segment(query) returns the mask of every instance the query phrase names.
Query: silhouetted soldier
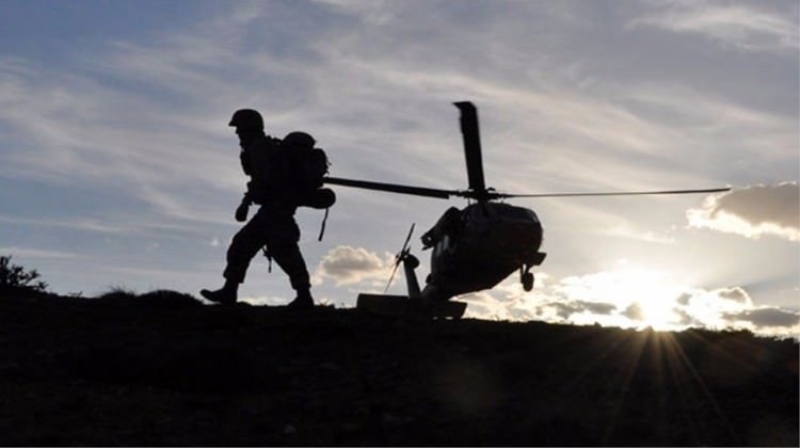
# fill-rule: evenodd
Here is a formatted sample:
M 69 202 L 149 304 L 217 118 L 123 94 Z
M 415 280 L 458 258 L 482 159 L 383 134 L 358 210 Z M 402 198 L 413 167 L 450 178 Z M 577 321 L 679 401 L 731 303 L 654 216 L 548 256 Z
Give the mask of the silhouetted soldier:
M 241 147 L 240 160 L 245 174 L 251 177 L 245 195 L 235 214 L 236 221 L 246 222 L 249 206 L 254 203 L 261 206 L 255 215 L 233 238 L 227 252 L 227 265 L 224 272 L 225 284 L 221 289 L 214 291 L 202 290 L 201 295 L 207 299 L 219 303 L 233 303 L 237 301 L 238 287 L 244 280 L 247 269 L 253 257 L 266 245 L 268 255 L 289 277 L 292 288 L 296 291 L 296 297 L 288 306 L 292 308 L 310 308 L 314 306 L 310 290 L 309 274 L 298 245 L 300 231 L 294 218 L 297 205 L 290 177 L 289 160 L 279 147 L 280 141 L 265 134 L 262 116 L 257 111 L 249 109 L 235 111 L 229 125 L 236 128 Z

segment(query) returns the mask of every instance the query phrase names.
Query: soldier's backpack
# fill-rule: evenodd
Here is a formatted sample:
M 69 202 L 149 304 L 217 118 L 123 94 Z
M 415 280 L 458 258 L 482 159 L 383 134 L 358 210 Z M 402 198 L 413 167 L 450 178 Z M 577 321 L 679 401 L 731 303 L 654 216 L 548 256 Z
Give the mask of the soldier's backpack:
M 329 188 L 323 188 L 323 178 L 328 172 L 330 165 L 326 154 L 323 149 L 315 147 L 316 140 L 306 132 L 296 131 L 288 134 L 282 139 L 281 146 L 288 158 L 290 173 L 290 180 L 294 198 L 297 205 L 307 207 L 326 210 L 319 238 L 321 240 L 328 213 L 328 209 L 335 203 L 336 199 L 335 193 Z

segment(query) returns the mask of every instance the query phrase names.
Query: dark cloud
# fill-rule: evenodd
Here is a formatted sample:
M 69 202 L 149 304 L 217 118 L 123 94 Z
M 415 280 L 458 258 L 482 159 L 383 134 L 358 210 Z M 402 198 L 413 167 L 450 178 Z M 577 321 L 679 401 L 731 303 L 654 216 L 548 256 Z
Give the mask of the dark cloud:
M 529 320 L 533 317 L 531 311 L 524 309 L 514 308 L 509 310 L 509 316 L 514 320 L 524 321 Z
M 727 319 L 752 322 L 757 327 L 791 327 L 800 324 L 800 317 L 797 313 L 775 308 L 759 308 L 761 309 L 749 310 L 737 313 L 727 313 L 723 316 Z
M 730 300 L 739 303 L 744 304 L 748 304 L 752 302 L 752 300 L 747 292 L 741 288 L 737 287 L 722 289 L 717 292 L 717 296 L 723 299 Z
M 693 327 L 705 327 L 705 323 L 701 320 L 693 316 L 687 311 L 677 307 L 672 310 L 678 317 L 677 325 L 678 324 L 682 326 Z
M 693 209 L 686 212 L 691 226 L 710 228 L 725 232 L 741 234 L 752 238 L 756 238 L 766 233 L 783 237 L 795 241 L 800 241 L 800 187 L 797 182 L 786 182 L 775 185 L 758 185 L 737 189 L 708 199 L 702 209 Z
M 585 310 L 590 312 L 594 314 L 607 315 L 611 314 L 615 309 L 616 311 L 616 306 L 612 304 L 606 303 L 588 302 L 584 302 L 580 301 L 576 303 Z
M 622 313 L 622 315 L 632 320 L 641 321 L 645 319 L 644 312 L 640 304 L 635 302 L 634 302 L 625 309 Z
M 564 319 L 569 318 L 572 314 L 576 314 L 588 311 L 593 314 L 608 315 L 612 313 L 617 308 L 613 304 L 593 302 L 581 301 L 571 301 L 568 303 L 553 302 L 546 305 L 556 309 L 556 312 L 558 316 Z
M 556 302 L 548 305 L 555 308 L 557 316 L 564 319 L 567 319 L 573 314 L 580 312 L 582 309 L 574 306 Z
M 800 229 L 800 189 L 797 182 L 787 182 L 781 184 L 770 186 L 759 185 L 732 191 L 718 198 L 715 206 L 711 212 L 712 218 L 722 212 L 727 212 L 738 216 L 754 225 L 770 223 L 782 227 Z
M 683 306 L 689 305 L 690 301 L 692 297 L 692 294 L 687 293 L 683 293 L 676 299 L 676 303 Z

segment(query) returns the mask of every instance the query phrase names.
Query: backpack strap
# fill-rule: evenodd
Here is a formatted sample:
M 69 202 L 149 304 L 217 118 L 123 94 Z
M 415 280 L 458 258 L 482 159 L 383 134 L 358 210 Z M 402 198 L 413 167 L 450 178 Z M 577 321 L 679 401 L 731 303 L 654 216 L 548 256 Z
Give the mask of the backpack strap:
M 325 231 L 326 223 L 329 213 L 329 207 L 325 208 L 325 212 L 321 226 L 320 232 L 318 237 L 318 241 L 322 241 L 323 236 Z
M 273 258 L 271 253 L 270 253 L 267 245 L 264 245 L 262 248 L 263 253 L 266 258 L 267 258 L 268 262 L 268 273 L 271 273 L 272 269 L 272 262 Z

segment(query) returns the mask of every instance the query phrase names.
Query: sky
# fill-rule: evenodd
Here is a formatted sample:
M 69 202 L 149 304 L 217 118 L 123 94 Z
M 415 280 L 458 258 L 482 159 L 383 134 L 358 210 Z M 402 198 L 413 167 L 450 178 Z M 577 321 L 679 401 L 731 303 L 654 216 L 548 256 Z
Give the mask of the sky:
M 478 107 L 486 184 L 507 193 L 558 193 L 731 187 L 728 193 L 663 196 L 518 199 L 509 203 L 534 209 L 544 224 L 546 261 L 535 270 L 535 290 L 525 293 L 514 274 L 495 288 L 456 298 L 469 303 L 467 317 L 679 330 L 689 327 L 746 329 L 763 335 L 800 336 L 800 48 L 797 0 L 734 1 L 689 0 L 391 1 L 69 1 L 3 0 L 0 21 L 0 254 L 13 256 L 12 263 L 36 269 L 54 292 L 92 297 L 118 287 L 139 292 L 165 288 L 190 293 L 221 286 L 227 245 L 240 226 L 233 217 L 247 181 L 239 167 L 237 138 L 227 123 L 235 109 L 255 108 L 264 115 L 267 133 L 279 137 L 297 129 L 311 133 L 331 159 L 332 176 L 450 189 L 467 188 L 466 169 L 455 101 L 471 101 Z M 300 244 L 311 272 L 316 302 L 352 307 L 359 292 L 382 292 L 411 223 L 418 227 L 410 249 L 421 258 L 420 279 L 430 264 L 418 238 L 450 206 L 467 206 L 463 199 L 442 200 L 338 187 L 322 241 L 316 241 L 324 212 L 301 208 L 296 216 L 303 233 Z M 254 260 L 239 296 L 252 304 L 281 305 L 294 297 L 286 276 L 260 256 Z M 401 295 L 405 283 L 398 277 L 388 291 Z

